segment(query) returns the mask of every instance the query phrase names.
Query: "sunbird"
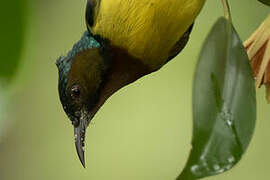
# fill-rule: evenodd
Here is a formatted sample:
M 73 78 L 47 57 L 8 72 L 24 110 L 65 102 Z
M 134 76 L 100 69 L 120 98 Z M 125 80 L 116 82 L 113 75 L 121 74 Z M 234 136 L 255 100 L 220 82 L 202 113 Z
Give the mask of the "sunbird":
M 158 70 L 177 55 L 187 44 L 195 20 L 206 0 L 103 0 L 87 0 L 85 17 L 86 23 L 86 30 L 80 39 L 66 56 L 61 56 L 56 62 L 59 73 L 58 89 L 61 102 L 64 110 L 74 127 L 75 144 L 77 153 L 82 164 L 85 168 L 85 159 L 84 152 L 86 128 L 98 110 L 111 95 L 124 86 L 129 84 L 146 75 Z

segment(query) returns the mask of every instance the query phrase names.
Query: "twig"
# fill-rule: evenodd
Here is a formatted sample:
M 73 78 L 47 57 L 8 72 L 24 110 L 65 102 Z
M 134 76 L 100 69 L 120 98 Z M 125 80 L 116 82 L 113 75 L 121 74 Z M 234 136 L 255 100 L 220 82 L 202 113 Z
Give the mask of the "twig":
M 230 9 L 229 5 L 228 0 L 222 0 L 222 2 L 224 10 L 224 14 L 225 18 L 229 20 L 230 22 L 232 20 L 231 15 Z

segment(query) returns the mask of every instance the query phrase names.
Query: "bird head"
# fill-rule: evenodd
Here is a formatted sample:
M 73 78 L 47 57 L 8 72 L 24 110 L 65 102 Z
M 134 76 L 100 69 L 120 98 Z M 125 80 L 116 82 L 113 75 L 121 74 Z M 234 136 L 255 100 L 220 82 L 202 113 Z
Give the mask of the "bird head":
M 97 110 L 98 103 L 104 82 L 104 78 L 109 67 L 109 59 L 108 52 L 106 56 L 104 45 L 95 39 L 89 32 L 85 32 L 82 37 L 74 46 L 70 52 L 65 56 L 60 57 L 57 61 L 57 65 L 59 73 L 59 82 L 58 87 L 60 99 L 64 110 L 71 121 L 74 127 L 75 143 L 77 152 L 81 162 L 85 167 L 84 155 L 85 135 L 86 129 Z
M 105 40 L 97 36 L 94 36 L 87 31 L 83 35 L 81 39 L 77 42 L 67 56 L 62 56 L 57 60 L 57 64 L 59 75 L 59 82 L 58 87 L 60 99 L 64 110 L 74 127 L 75 144 L 78 156 L 83 166 L 85 167 L 85 161 L 84 152 L 86 129 L 94 116 L 99 109 L 112 94 L 122 87 L 136 80 L 146 74 L 150 73 L 149 69 L 137 59 L 131 57 L 123 50 L 112 46 Z

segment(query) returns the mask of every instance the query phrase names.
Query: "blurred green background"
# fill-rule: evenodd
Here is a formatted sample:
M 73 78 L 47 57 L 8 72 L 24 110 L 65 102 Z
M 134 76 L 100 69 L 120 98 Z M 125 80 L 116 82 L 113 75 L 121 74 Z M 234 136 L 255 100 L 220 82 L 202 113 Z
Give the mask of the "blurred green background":
M 16 74 L 8 86 L 0 82 L 0 180 L 40 180 L 55 179 L 72 180 L 77 179 L 84 180 L 172 180 L 178 176 L 184 166 L 189 154 L 192 129 L 191 89 L 194 69 L 200 49 L 204 39 L 215 21 L 223 13 L 220 1 L 214 0 L 208 0 L 198 19 L 188 45 L 180 55 L 159 71 L 143 78 L 119 91 L 109 99 L 97 114 L 87 132 L 86 157 L 86 169 L 82 168 L 75 151 L 72 126 L 62 109 L 58 96 L 57 87 L 58 76 L 55 61 L 59 56 L 65 54 L 80 37 L 82 33 L 86 30 L 84 22 L 84 12 L 86 1 L 62 0 L 30 0 L 26 1 L 18 0 L 19 4 L 4 3 L 1 8 L 1 14 L 2 26 L 0 30 L 1 36 L 1 74 L 8 76 L 17 70 Z M 258 91 L 258 116 L 255 134 L 249 149 L 240 163 L 232 170 L 222 175 L 205 179 L 214 180 L 239 180 L 270 179 L 270 145 L 268 141 L 270 137 L 270 105 L 266 104 L 263 88 Z M 230 2 L 235 26 L 243 40 L 249 36 L 269 13 L 269 8 L 254 0 L 239 0 Z M 18 55 L 19 65 L 11 63 L 7 57 L 14 59 Z M 14 44 L 7 44 L 5 40 L 15 39 L 19 41 Z

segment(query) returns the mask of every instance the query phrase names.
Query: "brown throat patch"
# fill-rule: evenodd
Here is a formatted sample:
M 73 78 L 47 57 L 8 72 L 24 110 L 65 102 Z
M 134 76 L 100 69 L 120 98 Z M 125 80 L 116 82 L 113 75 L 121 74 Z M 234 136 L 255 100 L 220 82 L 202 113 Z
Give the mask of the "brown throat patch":
M 150 69 L 150 68 L 143 64 L 141 60 L 134 58 L 128 54 L 125 50 L 112 46 L 114 47 L 111 47 L 112 56 L 112 60 L 110 68 L 106 74 L 106 75 L 103 80 L 103 85 L 102 85 L 98 102 L 92 111 L 93 115 L 97 112 L 99 108 L 103 105 L 108 98 L 118 90 L 125 86 L 150 73 L 154 71 Z

